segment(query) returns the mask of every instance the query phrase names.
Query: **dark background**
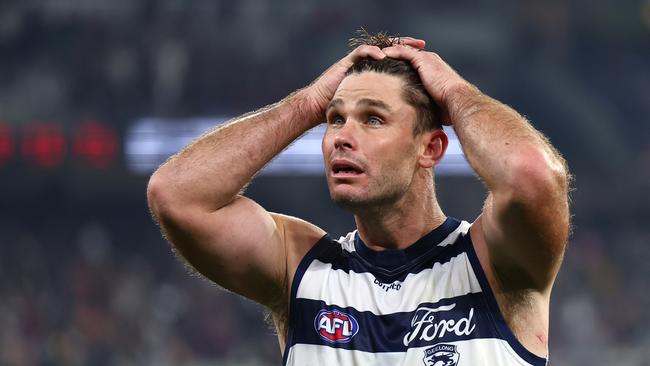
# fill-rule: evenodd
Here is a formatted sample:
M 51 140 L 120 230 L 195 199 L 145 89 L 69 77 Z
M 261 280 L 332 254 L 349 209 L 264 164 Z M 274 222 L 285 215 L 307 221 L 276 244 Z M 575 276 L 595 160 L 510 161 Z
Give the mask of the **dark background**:
M 276 101 L 309 82 L 347 52 L 347 41 L 359 27 L 418 37 L 486 93 L 510 105 L 528 117 L 565 156 L 575 177 L 572 208 L 574 229 L 551 302 L 551 365 L 650 365 L 649 296 L 650 209 L 650 2 L 646 0 L 615 1 L 468 0 L 446 1 L 274 1 L 250 0 L 232 1 L 35 0 L 29 1 L 0 1 L 0 365 L 280 365 L 280 353 L 272 330 L 264 322 L 263 310 L 252 303 L 225 292 L 189 272 L 173 255 L 149 216 L 144 196 L 148 176 L 128 169 L 123 142 L 129 127 L 142 117 L 178 118 L 237 115 Z M 257 177 L 247 193 L 269 210 L 300 216 L 339 236 L 353 228 L 352 216 L 331 205 L 323 177 L 286 175 Z M 471 221 L 479 212 L 486 191 L 474 176 L 440 176 L 436 182 L 445 213 Z

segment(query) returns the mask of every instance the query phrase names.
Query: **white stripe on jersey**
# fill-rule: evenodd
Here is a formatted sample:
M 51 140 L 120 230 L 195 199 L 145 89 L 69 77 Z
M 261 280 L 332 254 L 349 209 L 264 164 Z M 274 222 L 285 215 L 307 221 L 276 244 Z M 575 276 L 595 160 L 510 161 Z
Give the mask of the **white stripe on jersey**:
M 332 265 L 315 259 L 306 271 L 299 286 L 296 297 L 300 298 L 323 301 L 329 305 L 336 305 L 342 307 L 351 307 L 359 311 L 369 311 L 376 315 L 383 315 L 398 312 L 411 312 L 416 310 L 421 304 L 426 302 L 435 303 L 443 299 L 481 292 L 481 287 L 472 269 L 467 254 L 463 252 L 444 263 L 435 263 L 433 267 L 425 269 L 418 273 L 407 275 L 401 286 L 399 291 L 392 289 L 387 291 L 374 283 L 375 277 L 369 272 L 357 273 L 352 271 L 332 270 Z
M 452 232 L 442 241 L 437 245 L 443 247 L 448 245 L 453 244 L 457 241 L 459 235 L 466 235 L 469 231 L 471 224 L 465 221 L 462 221 L 456 229 Z
M 362 365 L 385 366 L 401 366 L 424 365 L 425 350 L 434 346 L 411 348 L 405 353 L 401 352 L 386 352 L 376 353 L 327 347 L 317 345 L 295 344 L 289 351 L 287 365 L 319 365 L 354 366 Z M 529 364 L 513 351 L 505 340 L 490 338 L 475 339 L 453 342 L 446 342 L 447 345 L 455 345 L 459 356 L 459 365 L 529 366 Z

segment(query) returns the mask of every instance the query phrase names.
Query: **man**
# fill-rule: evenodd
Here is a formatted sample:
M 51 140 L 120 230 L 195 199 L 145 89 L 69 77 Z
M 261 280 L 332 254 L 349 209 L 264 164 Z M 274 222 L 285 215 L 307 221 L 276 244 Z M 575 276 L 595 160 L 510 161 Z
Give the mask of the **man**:
M 436 54 L 424 50 L 425 41 L 411 38 L 394 39 L 380 35 L 371 38 L 324 72 L 314 83 L 271 106 L 244 116 L 202 136 L 161 166 L 151 177 L 147 193 L 151 210 L 175 248 L 202 274 L 226 288 L 270 308 L 287 365 L 543 365 L 547 354 L 550 291 L 563 255 L 569 227 L 568 173 L 563 160 L 547 140 L 514 110 L 485 95 L 461 77 Z M 354 213 L 357 230 L 336 241 L 312 224 L 293 217 L 269 212 L 240 193 L 255 174 L 292 141 L 325 119 L 328 125 L 322 144 L 328 186 L 333 200 Z M 441 120 L 454 127 L 469 162 L 490 190 L 481 215 L 471 224 L 445 216 L 436 199 L 433 167 L 442 159 L 448 139 L 440 127 Z

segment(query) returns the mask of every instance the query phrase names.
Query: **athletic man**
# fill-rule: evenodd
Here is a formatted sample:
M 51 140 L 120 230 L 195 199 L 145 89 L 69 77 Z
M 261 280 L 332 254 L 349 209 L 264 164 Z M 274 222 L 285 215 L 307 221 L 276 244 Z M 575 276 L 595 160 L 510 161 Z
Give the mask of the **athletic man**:
M 151 178 L 148 189 L 149 204 L 166 235 L 181 255 L 201 273 L 225 288 L 261 303 L 271 310 L 286 365 L 545 365 L 547 356 L 550 291 L 561 262 L 569 231 L 568 174 L 563 160 L 545 138 L 514 110 L 487 96 L 461 77 L 436 54 L 425 50 L 423 40 L 374 36 L 324 72 L 315 82 L 271 106 L 239 118 L 199 138 L 160 167 Z M 253 176 L 295 139 L 324 120 L 328 123 L 322 145 L 327 180 L 332 200 L 353 212 L 358 229 L 337 241 L 312 224 L 293 217 L 269 212 L 240 194 Z M 433 169 L 443 156 L 448 142 L 440 121 L 453 125 L 469 162 L 490 191 L 481 214 L 472 224 L 445 216 L 436 199 Z

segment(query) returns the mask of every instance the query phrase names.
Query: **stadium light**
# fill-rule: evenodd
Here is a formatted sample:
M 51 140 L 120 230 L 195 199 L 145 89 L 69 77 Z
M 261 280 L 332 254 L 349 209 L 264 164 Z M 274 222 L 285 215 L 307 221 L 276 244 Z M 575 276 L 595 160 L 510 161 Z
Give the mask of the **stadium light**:
M 170 156 L 174 154 L 197 137 L 214 127 L 228 120 L 230 118 L 200 118 L 178 119 L 143 118 L 132 124 L 125 136 L 124 151 L 127 167 L 133 172 L 140 174 L 149 174 Z M 323 160 L 321 149 L 321 142 L 325 129 L 325 125 L 319 125 L 306 133 L 292 144 L 267 166 L 262 170 L 261 175 L 324 175 Z M 449 145 L 445 156 L 436 168 L 436 174 L 441 175 L 474 175 L 473 171 L 467 163 L 456 135 L 452 128 L 444 128 L 449 137 Z

